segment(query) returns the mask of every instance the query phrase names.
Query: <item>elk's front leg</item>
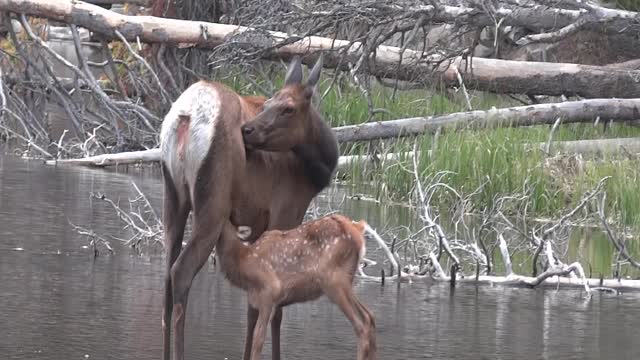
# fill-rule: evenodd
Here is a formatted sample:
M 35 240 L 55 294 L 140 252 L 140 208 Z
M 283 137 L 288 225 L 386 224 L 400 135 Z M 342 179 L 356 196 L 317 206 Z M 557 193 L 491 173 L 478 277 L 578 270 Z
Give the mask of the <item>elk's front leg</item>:
M 229 221 L 231 214 L 230 180 L 226 175 L 229 171 L 224 162 L 215 163 L 210 176 L 201 176 L 195 184 L 193 198 L 197 200 L 193 204 L 193 228 L 192 237 L 180 254 L 171 268 L 171 277 L 173 308 L 172 315 L 173 345 L 174 360 L 184 360 L 184 332 L 189 292 L 194 278 L 210 256 L 222 233 L 223 228 L 232 225 Z M 216 189 L 216 191 L 209 192 L 210 189 Z
M 282 318 L 282 308 L 283 307 L 279 306 L 275 309 L 273 317 L 271 321 L 272 339 L 272 360 L 280 360 L 281 357 L 280 352 L 280 333 Z
M 245 341 L 245 346 L 243 360 L 251 360 L 251 351 L 253 343 L 253 337 L 254 331 L 259 314 L 257 309 L 256 309 L 249 304 L 247 306 L 247 327 Z

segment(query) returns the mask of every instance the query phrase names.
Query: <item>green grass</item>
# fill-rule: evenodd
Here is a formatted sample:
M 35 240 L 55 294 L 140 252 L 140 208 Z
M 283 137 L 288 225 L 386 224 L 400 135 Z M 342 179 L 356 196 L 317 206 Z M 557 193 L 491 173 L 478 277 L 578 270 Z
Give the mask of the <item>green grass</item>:
M 418 162 L 421 179 L 429 178 L 439 171 L 449 171 L 453 173 L 446 178 L 446 183 L 463 193 L 469 194 L 483 184 L 482 190 L 472 198 L 474 207 L 478 210 L 490 205 L 495 196 L 520 193 L 527 187 L 532 189 L 530 209 L 532 216 L 553 216 L 565 211 L 571 206 L 575 206 L 585 192 L 591 189 L 605 176 L 611 176 L 606 185 L 608 215 L 626 225 L 640 226 L 640 162 L 632 160 L 611 160 L 605 159 L 595 162 L 584 162 L 581 170 L 576 170 L 561 162 L 550 166 L 543 166 L 546 157 L 541 150 L 525 150 L 523 144 L 534 141 L 537 130 L 529 131 L 522 129 L 496 129 L 473 132 L 464 132 L 444 134 L 437 140 L 437 144 L 430 156 L 426 153 L 432 148 L 434 136 L 428 135 L 415 138 L 421 151 Z M 378 196 L 397 201 L 408 200 L 414 185 L 413 165 L 411 159 L 407 158 L 377 168 L 354 165 L 346 175 L 354 183 L 372 183 Z M 411 151 L 413 139 L 407 139 L 396 143 L 390 147 L 389 152 L 402 152 Z
M 542 151 L 525 149 L 524 144 L 548 141 L 550 129 L 549 125 L 525 128 L 503 128 L 461 132 L 446 132 L 437 138 L 430 134 L 396 141 L 384 148 L 387 152 L 400 153 L 412 151 L 413 142 L 417 141 L 421 154 L 418 166 L 422 178 L 428 178 L 440 171 L 449 171 L 454 173 L 446 178 L 448 184 L 464 193 L 469 193 L 485 183 L 481 192 L 473 198 L 473 205 L 479 209 L 488 206 L 496 196 L 522 192 L 526 186 L 533 188 L 531 210 L 533 216 L 547 216 L 556 215 L 579 201 L 583 193 L 591 188 L 603 177 L 612 176 L 607 185 L 609 213 L 625 224 L 640 226 L 640 212 L 635 205 L 640 203 L 640 184 L 638 180 L 638 162 L 632 161 L 612 162 L 606 159 L 596 162 L 586 162 L 582 172 L 574 173 L 560 164 L 551 169 L 543 167 L 546 157 Z M 411 159 L 386 164 L 381 168 L 354 165 L 346 178 L 355 183 L 374 183 L 375 195 L 398 201 L 408 200 L 414 187 Z M 461 98 L 457 103 L 443 96 L 422 91 L 401 92 L 394 102 L 390 102 L 391 90 L 379 88 L 372 92 L 376 107 L 386 106 L 392 113 L 392 118 L 397 118 L 465 111 L 464 103 Z M 640 129 L 622 124 L 615 124 L 605 130 L 602 125 L 582 124 L 567 124 L 558 128 L 554 135 L 554 140 L 572 140 L 640 136 Z M 358 93 L 350 94 L 344 91 L 342 98 L 331 92 L 323 106 L 327 118 L 333 119 L 349 119 L 352 124 L 365 121 L 368 115 L 366 101 Z M 484 94 L 473 97 L 473 109 L 487 109 L 493 106 L 518 106 L 514 102 L 492 94 Z M 342 147 L 344 152 L 354 155 L 367 153 L 367 147 L 360 144 L 348 144 Z
M 625 10 L 634 11 L 640 11 L 640 1 L 638 0 L 616 0 L 612 2 L 614 3 L 620 8 Z
M 453 172 L 446 179 L 447 183 L 462 193 L 470 193 L 484 183 L 484 187 L 472 200 L 475 210 L 489 206 L 496 196 L 523 192 L 524 187 L 532 189 L 530 211 L 531 216 L 555 216 L 577 203 L 585 191 L 590 190 L 603 176 L 612 176 L 606 186 L 608 215 L 627 225 L 640 226 L 640 189 L 638 161 L 611 161 L 607 159 L 585 163 L 582 171 L 573 171 L 562 163 L 544 167 L 546 156 L 540 150 L 526 150 L 523 144 L 546 142 L 549 136 L 550 125 L 524 128 L 504 128 L 454 132 L 448 131 L 436 138 L 431 134 L 373 144 L 357 143 L 340 145 L 343 155 L 356 155 L 367 154 L 372 146 L 377 146 L 377 151 L 399 153 L 411 151 L 415 140 L 422 152 L 418 164 L 421 178 L 427 178 L 441 171 Z M 321 110 L 327 122 L 333 127 L 372 121 L 378 121 L 409 117 L 437 115 L 465 111 L 467 107 L 461 94 L 448 97 L 439 92 L 423 90 L 399 91 L 393 97 L 393 89 L 375 85 L 371 91 L 374 108 L 384 108 L 385 112 L 378 113 L 370 120 L 367 101 L 358 88 L 345 84 L 334 86 L 322 101 Z M 382 166 L 355 165 L 340 176 L 349 183 L 360 185 L 366 184 L 374 196 L 384 200 L 407 201 L 414 190 L 414 179 L 411 160 L 407 158 L 397 162 L 386 163 Z M 617 124 L 605 129 L 603 125 L 583 124 L 568 124 L 560 126 L 554 134 L 554 140 L 573 140 L 640 136 L 640 128 Z M 472 93 L 471 103 L 474 110 L 523 105 L 512 99 L 494 94 Z M 255 87 L 240 76 L 232 76 L 223 81 L 245 94 L 257 94 Z M 326 75 L 319 87 L 320 95 L 325 92 L 332 79 Z M 274 86 L 282 86 L 283 74 L 275 77 Z M 444 207 L 447 199 L 441 199 Z

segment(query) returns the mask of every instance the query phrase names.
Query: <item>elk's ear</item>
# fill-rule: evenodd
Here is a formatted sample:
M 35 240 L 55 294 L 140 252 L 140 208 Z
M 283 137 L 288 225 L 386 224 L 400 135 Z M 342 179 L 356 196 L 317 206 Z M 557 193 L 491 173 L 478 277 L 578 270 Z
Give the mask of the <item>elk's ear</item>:
M 302 82 L 302 78 L 303 74 L 301 64 L 301 60 L 299 56 L 295 56 L 292 60 L 289 66 L 285 79 L 285 85 L 298 84 Z
M 310 72 L 307 80 L 305 86 L 309 88 L 314 88 L 317 84 L 319 80 L 321 72 L 323 65 L 323 56 L 321 52 L 320 56 L 316 62 L 314 66 Z

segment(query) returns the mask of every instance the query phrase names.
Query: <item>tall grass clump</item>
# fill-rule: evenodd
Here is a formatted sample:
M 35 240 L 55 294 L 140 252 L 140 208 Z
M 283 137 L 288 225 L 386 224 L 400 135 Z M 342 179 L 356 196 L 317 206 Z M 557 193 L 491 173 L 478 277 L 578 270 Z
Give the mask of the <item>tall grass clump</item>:
M 472 200 L 475 208 L 480 209 L 490 205 L 497 195 L 501 195 L 531 192 L 532 210 L 557 209 L 562 205 L 562 199 L 553 195 L 558 189 L 545 172 L 542 166 L 544 155 L 539 149 L 524 150 L 522 134 L 504 129 L 497 129 L 474 132 L 451 132 L 439 136 L 427 135 L 399 141 L 391 146 L 391 152 L 405 154 L 397 161 L 392 161 L 377 168 L 369 167 L 368 171 L 361 165 L 355 165 L 351 170 L 351 175 L 354 182 L 369 182 L 379 189 L 384 188 L 382 194 L 394 201 L 408 201 L 414 186 L 413 163 L 408 153 L 412 151 L 413 141 L 417 141 L 419 156 L 417 160 L 420 179 L 432 178 L 436 173 L 444 171 L 450 172 L 443 181 L 460 192 L 468 194 L 480 189 Z
M 605 189 L 607 193 L 606 206 L 608 210 L 607 216 L 616 222 L 619 223 L 636 227 L 640 226 L 640 209 L 638 205 L 640 202 L 640 162 L 637 160 L 626 160 L 604 159 L 598 162 L 586 162 L 584 169 L 584 174 L 576 179 L 576 194 L 589 188 L 589 185 L 602 178 L 608 176 L 612 177 L 606 182 Z
M 398 161 L 391 161 L 355 163 L 339 174 L 344 182 L 358 188 L 353 191 L 362 192 L 364 188 L 380 200 L 408 201 L 413 194 L 415 186 L 411 154 L 415 143 L 420 153 L 418 164 L 420 178 L 426 179 L 441 171 L 449 172 L 444 182 L 463 193 L 468 194 L 480 188 L 479 192 L 470 200 L 477 211 L 487 207 L 499 196 L 527 193 L 531 200 L 528 210 L 532 216 L 547 216 L 556 215 L 577 203 L 585 192 L 593 187 L 602 177 L 612 176 L 606 185 L 608 216 L 626 225 L 640 226 L 640 184 L 638 180 L 638 160 L 615 161 L 608 159 L 593 161 L 576 160 L 581 165 L 576 170 L 560 159 L 550 158 L 535 146 L 527 146 L 548 142 L 551 126 L 544 126 L 471 130 L 467 131 L 446 129 L 442 135 L 425 134 L 417 137 L 360 143 L 340 144 L 342 155 L 359 155 L 395 153 L 400 155 Z M 324 96 L 319 108 L 328 123 L 333 127 L 419 116 L 431 116 L 466 111 L 467 105 L 462 95 L 422 89 L 396 92 L 373 81 L 369 93 L 375 111 L 370 113 L 367 99 L 357 87 L 344 79 L 334 80 L 329 71 L 324 73 L 317 93 Z M 610 124 L 562 124 L 553 134 L 553 141 L 640 136 L 640 128 L 620 123 Z M 258 76 L 248 80 L 246 72 L 230 67 L 220 80 L 243 94 L 269 95 L 264 89 L 276 89 L 282 86 L 286 69 L 269 70 L 269 79 Z M 513 99 L 495 94 L 471 92 L 471 104 L 474 110 L 523 105 Z M 446 206 L 446 198 L 439 205 Z

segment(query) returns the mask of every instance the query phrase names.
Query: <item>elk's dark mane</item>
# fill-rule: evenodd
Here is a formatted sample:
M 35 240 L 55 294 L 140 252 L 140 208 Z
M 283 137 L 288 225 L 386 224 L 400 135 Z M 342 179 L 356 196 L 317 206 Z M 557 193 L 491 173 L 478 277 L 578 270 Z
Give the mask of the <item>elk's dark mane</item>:
M 333 134 L 333 130 L 323 120 L 317 111 L 314 108 L 311 112 L 313 129 L 308 143 L 294 147 L 293 151 L 302 162 L 306 175 L 314 186 L 318 192 L 325 188 L 330 182 L 334 171 L 337 165 L 338 155 L 338 144 Z

